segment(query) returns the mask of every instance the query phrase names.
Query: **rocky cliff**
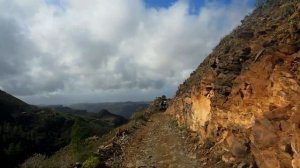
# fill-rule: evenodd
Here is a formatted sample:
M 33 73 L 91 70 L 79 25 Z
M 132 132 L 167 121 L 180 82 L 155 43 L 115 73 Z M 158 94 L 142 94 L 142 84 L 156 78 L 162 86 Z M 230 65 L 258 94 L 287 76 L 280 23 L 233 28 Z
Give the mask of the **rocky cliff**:
M 231 34 L 223 38 L 220 43 L 183 84 L 180 85 L 175 97 L 171 101 L 167 112 L 174 115 L 182 126 L 187 127 L 198 136 L 203 152 L 208 156 L 208 161 L 213 166 L 213 162 L 222 161 L 230 165 L 239 165 L 267 168 L 291 167 L 300 168 L 300 50 L 300 5 L 299 0 L 274 0 L 257 9 L 243 20 L 241 26 L 237 27 Z

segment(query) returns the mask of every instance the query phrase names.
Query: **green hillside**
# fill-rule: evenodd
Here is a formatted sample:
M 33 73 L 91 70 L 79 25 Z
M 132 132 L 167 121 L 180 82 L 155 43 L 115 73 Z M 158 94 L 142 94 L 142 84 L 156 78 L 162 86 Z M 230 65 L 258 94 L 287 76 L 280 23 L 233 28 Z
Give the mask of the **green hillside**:
M 3 165 L 8 168 L 11 167 L 15 167 L 27 158 L 36 153 L 40 153 L 49 156 L 54 152 L 67 145 L 70 144 L 74 147 L 74 152 L 76 152 L 77 147 L 80 146 L 84 139 L 91 136 L 100 136 L 106 133 L 115 127 L 126 122 L 124 118 L 110 113 L 106 111 L 104 116 L 101 112 L 89 115 L 89 113 L 83 114 L 74 114 L 66 112 L 56 112 L 48 108 L 40 108 L 29 105 L 22 101 L 0 90 L 0 157 Z

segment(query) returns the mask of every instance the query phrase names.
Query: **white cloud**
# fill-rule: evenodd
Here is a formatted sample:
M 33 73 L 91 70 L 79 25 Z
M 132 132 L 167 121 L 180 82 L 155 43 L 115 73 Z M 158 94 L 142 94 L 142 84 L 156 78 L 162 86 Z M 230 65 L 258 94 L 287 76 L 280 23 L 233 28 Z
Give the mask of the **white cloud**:
M 128 100 L 137 98 L 148 99 L 155 94 L 162 94 L 166 91 L 169 96 L 188 75 L 211 51 L 221 37 L 230 32 L 251 9 L 247 4 L 248 0 L 234 0 L 229 6 L 214 1 L 208 2 L 201 9 L 198 15 L 188 15 L 188 4 L 184 1 L 179 1 L 170 7 L 158 9 L 145 8 L 141 0 L 116 0 L 112 1 L 102 0 L 64 0 L 64 7 L 51 5 L 39 0 L 0 0 L 0 21 L 6 26 L 0 26 L 0 35 L 5 35 L 6 41 L 0 44 L 1 60 L 6 60 L 1 63 L 0 84 L 4 90 L 26 99 L 28 101 L 34 103 L 55 103 L 59 98 L 73 97 L 65 102 L 83 101 L 98 101 L 106 98 L 110 100 Z

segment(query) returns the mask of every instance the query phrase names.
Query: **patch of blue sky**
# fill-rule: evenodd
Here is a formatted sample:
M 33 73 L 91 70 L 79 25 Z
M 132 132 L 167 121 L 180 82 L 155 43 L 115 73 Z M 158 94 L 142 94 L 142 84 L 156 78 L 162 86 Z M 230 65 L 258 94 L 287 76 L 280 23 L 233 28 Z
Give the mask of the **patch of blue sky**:
M 50 5 L 61 6 L 62 4 L 62 0 L 45 0 L 46 3 Z
M 48 5 L 52 5 L 56 6 L 58 10 L 53 13 L 55 16 L 58 16 L 65 12 L 65 0 L 45 0 L 45 1 Z
M 224 5 L 229 5 L 231 4 L 233 0 L 184 0 L 188 3 L 189 7 L 188 12 L 190 15 L 198 15 L 201 9 L 206 3 L 213 2 L 213 1 Z M 147 8 L 157 8 L 155 9 L 164 8 L 168 8 L 178 1 L 179 0 L 143 0 L 146 7 Z M 248 4 L 246 4 L 250 7 L 254 7 L 255 4 L 255 0 L 247 0 Z
M 144 0 L 144 5 L 145 3 L 146 8 L 168 8 L 174 4 L 174 3 L 178 1 L 176 0 Z
M 226 5 L 230 5 L 234 0 L 183 0 L 187 2 L 189 7 L 188 12 L 188 14 L 193 15 L 198 15 L 202 7 L 207 3 L 212 2 L 216 2 L 220 4 Z M 143 0 L 144 4 L 146 8 L 154 8 L 158 9 L 163 8 L 168 8 L 178 1 L 180 0 Z M 52 5 L 54 5 L 58 7 L 63 11 L 65 11 L 65 1 L 67 0 L 45 0 L 47 4 Z M 254 8 L 255 4 L 255 0 L 245 0 L 249 3 L 247 5 L 250 7 Z

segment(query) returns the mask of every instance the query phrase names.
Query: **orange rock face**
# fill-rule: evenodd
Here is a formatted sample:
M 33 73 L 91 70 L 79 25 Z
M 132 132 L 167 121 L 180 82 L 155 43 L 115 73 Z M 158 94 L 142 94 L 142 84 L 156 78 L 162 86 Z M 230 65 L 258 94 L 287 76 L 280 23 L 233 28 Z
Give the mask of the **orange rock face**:
M 213 140 L 215 145 L 208 151 L 208 156 L 221 155 L 224 162 L 246 162 L 251 165 L 266 168 L 288 167 L 300 168 L 300 54 L 299 31 L 290 31 L 291 21 L 299 23 L 300 19 L 299 11 L 295 10 L 283 18 L 280 10 L 287 5 L 283 2 L 264 9 L 257 9 L 252 15 L 247 17 L 240 26 L 224 39 L 220 43 L 214 50 L 192 74 L 179 88 L 176 95 L 171 102 L 167 112 L 175 115 L 178 120 L 179 124 L 187 126 L 201 136 L 202 144 L 208 139 Z M 300 5 L 295 2 L 291 3 L 295 8 Z

